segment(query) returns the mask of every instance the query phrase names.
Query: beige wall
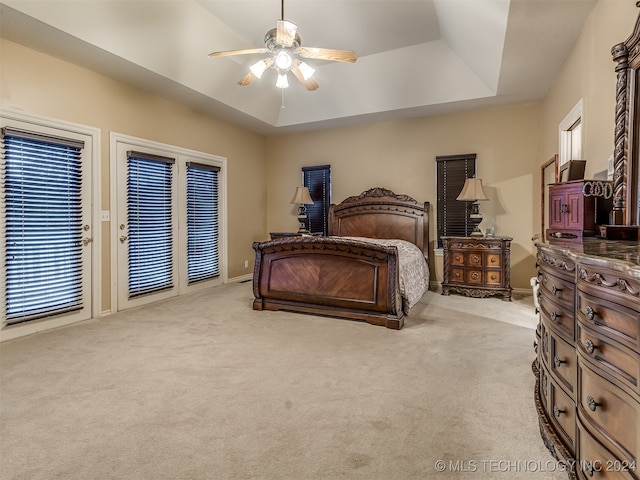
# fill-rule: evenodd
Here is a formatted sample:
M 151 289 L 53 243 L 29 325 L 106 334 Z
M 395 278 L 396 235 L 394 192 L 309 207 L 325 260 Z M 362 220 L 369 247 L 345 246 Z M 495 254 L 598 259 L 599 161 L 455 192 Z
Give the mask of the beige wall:
M 230 278 L 251 273 L 253 255 L 252 242 L 263 239 L 266 226 L 264 207 L 266 200 L 265 161 L 265 138 L 196 112 L 180 105 L 146 93 L 106 77 L 5 40 L 0 40 L 0 54 L 2 61 L 0 84 L 0 105 L 33 114 L 76 123 L 101 129 L 101 210 L 110 209 L 109 188 L 109 135 L 110 131 L 221 156 L 227 158 L 228 217 L 228 274 Z M 110 310 L 110 222 L 103 222 L 102 249 L 102 277 L 101 310 Z M 249 259 L 249 268 L 244 267 L 244 259 Z
M 532 104 L 466 112 L 460 114 L 392 121 L 347 128 L 325 130 L 272 137 L 267 139 L 267 158 L 268 200 L 267 225 L 272 232 L 297 230 L 296 207 L 289 203 L 295 187 L 301 183 L 301 166 L 330 164 L 332 172 L 332 201 L 336 203 L 372 187 L 384 187 L 432 204 L 431 240 L 435 239 L 435 157 L 440 155 L 476 153 L 478 160 L 478 175 L 483 179 L 490 200 L 480 204 L 485 219 L 482 225 L 495 225 L 497 234 L 513 237 L 512 252 L 512 286 L 526 289 L 535 271 L 531 239 L 534 224 L 532 212 L 538 213 L 534 204 L 535 190 L 539 188 L 535 182 L 535 166 L 539 164 L 539 150 L 541 126 L 540 105 Z M 440 272 L 432 271 L 435 279 Z
M 549 158 L 558 151 L 558 126 L 563 119 L 579 101 L 583 99 L 583 128 L 584 146 L 583 157 L 587 161 L 585 178 L 590 178 L 595 173 L 607 169 L 607 161 L 614 151 L 615 101 L 616 77 L 611 52 L 613 46 L 626 40 L 632 32 L 639 11 L 633 0 L 600 0 L 594 8 L 583 29 L 575 47 L 563 66 L 555 82 L 543 101 L 543 158 Z

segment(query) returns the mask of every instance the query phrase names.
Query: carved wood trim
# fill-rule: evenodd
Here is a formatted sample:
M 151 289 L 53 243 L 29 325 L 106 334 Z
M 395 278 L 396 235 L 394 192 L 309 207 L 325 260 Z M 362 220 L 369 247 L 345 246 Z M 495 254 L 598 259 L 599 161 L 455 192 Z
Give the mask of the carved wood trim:
M 632 92 L 631 88 L 633 81 L 628 77 L 631 72 L 639 67 L 637 60 L 640 54 L 640 15 L 639 15 L 631 36 L 625 41 L 612 47 L 611 54 L 616 65 L 615 70 L 617 76 L 616 93 L 614 144 L 613 211 L 613 224 L 629 225 L 640 220 L 634 217 L 639 206 L 632 205 L 632 201 L 639 201 L 637 192 L 629 194 L 629 188 L 634 186 L 634 181 L 630 173 L 635 176 L 637 172 L 631 171 L 631 163 L 634 154 L 631 150 L 639 149 L 640 145 L 630 144 L 630 133 L 632 126 L 630 115 L 632 108 L 631 102 L 640 95 L 640 91 Z M 640 0 L 635 5 L 640 8 Z M 636 90 L 640 90 L 640 85 L 636 85 Z M 639 164 L 634 168 L 640 168 Z
M 553 267 L 558 268 L 564 271 L 569 272 L 575 272 L 576 265 L 572 262 L 568 262 L 567 260 L 550 255 L 544 252 L 540 251 L 538 256 L 539 260 Z
M 341 201 L 341 205 L 357 202 L 364 199 L 373 198 L 380 198 L 389 197 L 390 199 L 394 199 L 401 202 L 409 202 L 417 205 L 418 201 L 409 196 L 402 194 L 396 194 L 392 191 L 388 189 L 381 187 L 375 187 L 365 191 L 358 195 L 349 197 L 342 202 Z
M 578 266 L 578 279 L 587 283 L 615 291 L 622 294 L 640 298 L 640 287 L 632 285 L 628 280 L 613 275 L 609 275 L 595 271 L 590 271 L 586 268 L 582 266 Z

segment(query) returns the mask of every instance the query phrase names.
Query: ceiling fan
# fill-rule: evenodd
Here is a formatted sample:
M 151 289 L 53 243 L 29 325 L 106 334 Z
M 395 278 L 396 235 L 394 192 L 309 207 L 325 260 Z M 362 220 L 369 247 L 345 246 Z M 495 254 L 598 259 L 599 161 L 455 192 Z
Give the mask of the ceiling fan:
M 257 79 L 261 78 L 262 74 L 269 68 L 274 68 L 278 74 L 276 86 L 280 88 L 285 88 L 289 86 L 287 75 L 289 71 L 298 79 L 307 90 L 315 90 L 320 86 L 313 77 L 315 70 L 299 58 L 314 59 L 353 63 L 357 60 L 357 56 L 353 51 L 301 46 L 301 40 L 297 32 L 297 26 L 293 23 L 284 19 L 284 0 L 281 0 L 281 20 L 278 20 L 276 28 L 269 30 L 265 36 L 265 47 L 257 48 L 225 51 L 209 53 L 209 57 L 215 57 L 267 53 L 265 58 L 250 66 L 250 72 L 237 82 L 240 86 L 247 86 Z

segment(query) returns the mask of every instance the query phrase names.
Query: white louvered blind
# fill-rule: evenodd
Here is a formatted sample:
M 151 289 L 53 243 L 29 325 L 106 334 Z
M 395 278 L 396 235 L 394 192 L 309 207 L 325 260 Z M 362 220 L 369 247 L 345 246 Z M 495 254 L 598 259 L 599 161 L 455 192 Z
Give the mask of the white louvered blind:
M 81 152 L 84 146 L 84 142 L 6 127 L 2 131 L 3 212 L 5 232 L 5 323 L 14 324 L 81 309 L 83 305 L 82 290 L 82 171 Z
M 219 235 L 218 214 L 218 174 L 220 170 L 218 167 L 189 162 L 187 166 L 187 242 L 188 284 L 220 276 L 219 265 L 218 239 Z
M 129 150 L 127 154 L 128 164 L 127 197 L 128 233 L 128 262 L 129 298 L 173 288 L 173 235 L 172 212 L 172 182 L 174 159 Z

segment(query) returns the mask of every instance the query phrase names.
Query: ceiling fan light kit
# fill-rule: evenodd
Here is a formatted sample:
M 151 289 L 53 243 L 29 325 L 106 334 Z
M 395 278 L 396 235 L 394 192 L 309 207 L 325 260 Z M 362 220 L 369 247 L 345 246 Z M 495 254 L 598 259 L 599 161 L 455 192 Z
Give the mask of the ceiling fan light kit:
M 352 51 L 310 47 L 302 47 L 300 38 L 297 32 L 297 25 L 284 19 L 284 0 L 281 0 L 281 7 L 282 18 L 277 21 L 276 28 L 269 30 L 265 36 L 265 47 L 249 49 L 214 52 L 208 55 L 212 57 L 265 53 L 269 53 L 269 56 L 251 65 L 247 74 L 236 83 L 241 86 L 248 86 L 256 79 L 260 79 L 267 69 L 274 68 L 277 72 L 276 87 L 283 89 L 289 87 L 288 74 L 289 70 L 305 88 L 310 91 L 318 89 L 319 85 L 313 77 L 315 70 L 297 57 L 343 62 L 354 63 L 357 59 L 357 55 Z

